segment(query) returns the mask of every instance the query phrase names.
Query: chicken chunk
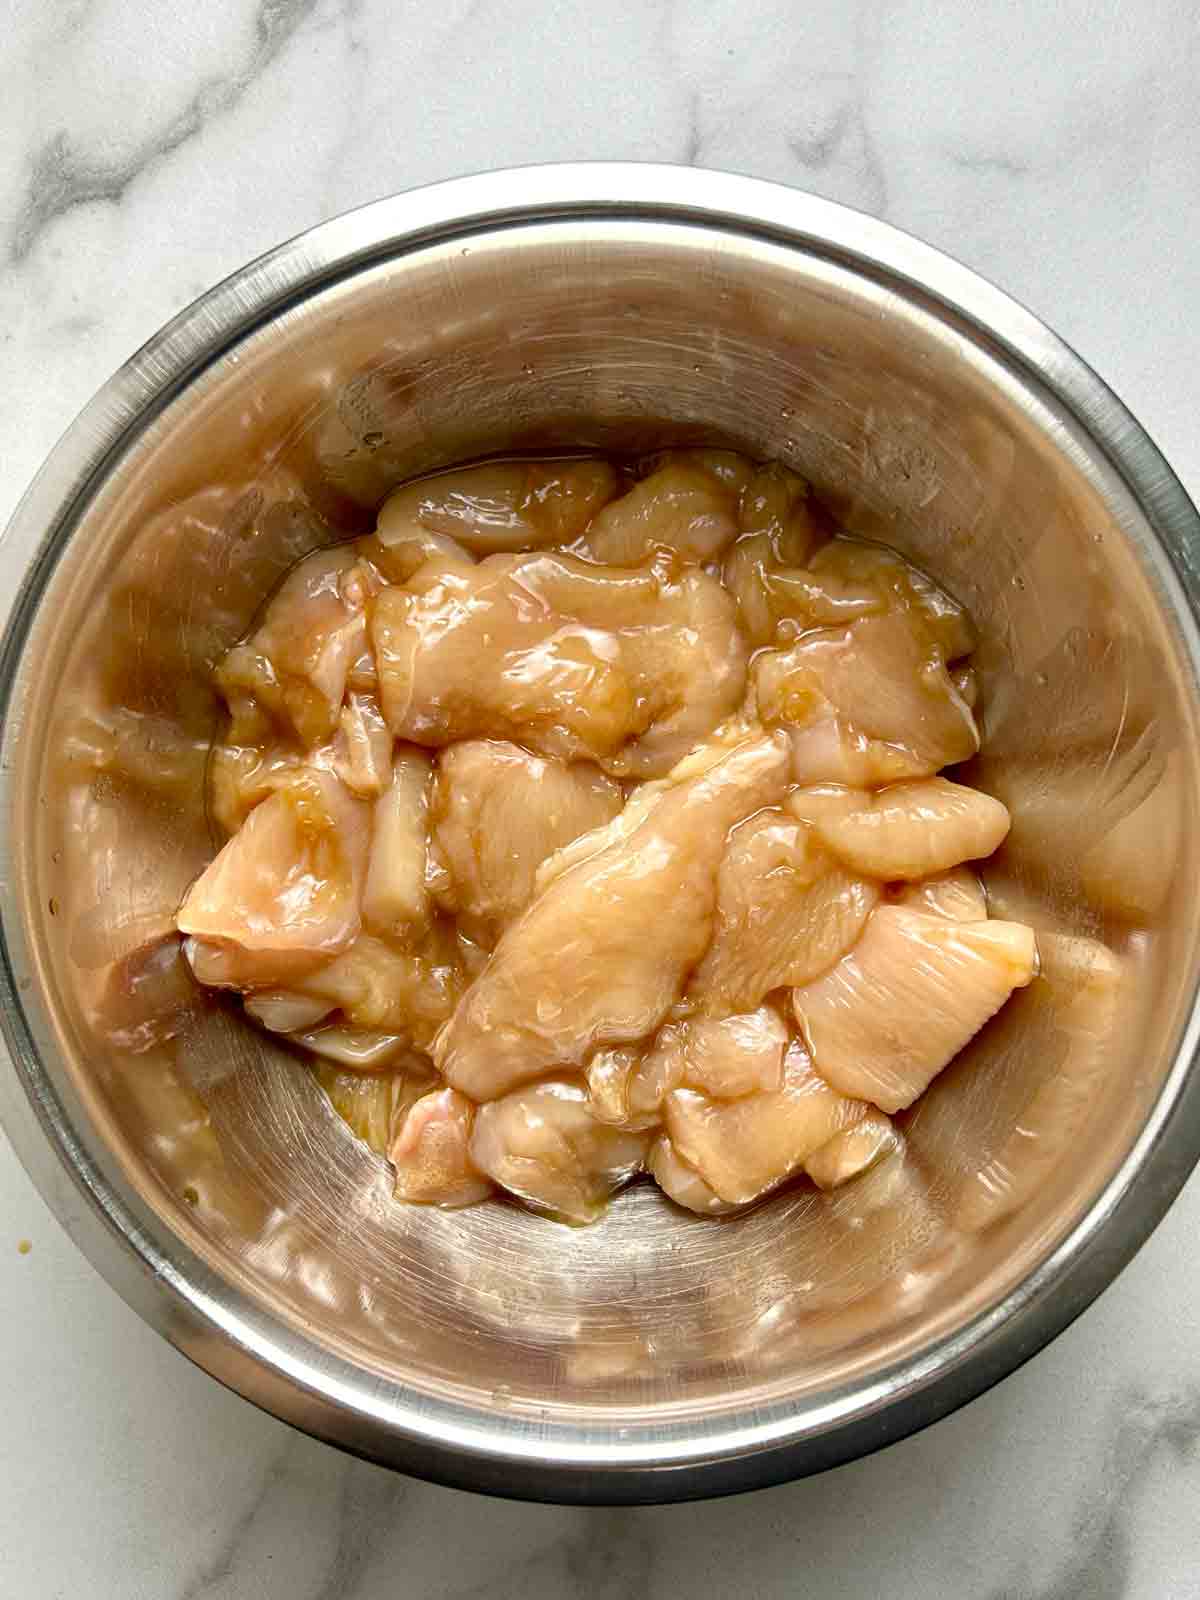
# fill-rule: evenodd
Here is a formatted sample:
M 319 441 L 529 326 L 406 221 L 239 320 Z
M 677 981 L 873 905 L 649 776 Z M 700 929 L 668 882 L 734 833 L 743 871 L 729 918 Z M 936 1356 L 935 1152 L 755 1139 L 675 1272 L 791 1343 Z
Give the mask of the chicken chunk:
M 960 923 L 887 904 L 875 910 L 857 946 L 826 974 L 793 993 L 794 1011 L 821 1076 L 839 1091 L 870 1101 L 892 1113 L 911 1104 L 1017 987 L 1030 983 L 1037 965 L 1033 931 L 1022 924 L 999 921 Z
M 897 746 L 934 769 L 966 759 L 978 749 L 978 732 L 971 714 L 951 681 L 939 648 L 913 631 L 908 616 L 890 613 L 867 617 L 844 628 L 810 631 L 787 649 L 764 651 L 754 661 L 753 678 L 758 713 L 766 725 L 789 723 L 803 729 L 835 716 L 864 737 Z
M 827 704 L 815 712 L 815 720 L 802 727 L 792 726 L 787 729 L 791 748 L 793 781 L 802 786 L 832 783 L 850 787 L 869 788 L 931 775 L 939 769 L 935 760 L 919 758 L 915 752 L 899 744 L 868 738 L 839 718 Z
M 709 942 L 715 906 L 717 870 L 728 830 L 743 817 L 778 798 L 786 781 L 787 753 L 782 740 L 768 737 L 745 742 L 704 774 L 666 789 L 633 832 L 555 878 L 504 936 L 437 1043 L 434 1058 L 450 1083 L 477 1100 L 494 1099 L 519 1083 L 565 1064 L 581 1066 L 597 1047 L 642 1039 L 655 1029 L 678 998 L 688 973 Z
M 646 1161 L 647 1168 L 665 1194 L 679 1205 L 690 1211 L 703 1215 L 723 1215 L 738 1210 L 737 1206 L 721 1199 L 690 1165 L 680 1157 L 671 1140 L 665 1135 L 660 1135 L 653 1143 Z
M 877 594 L 883 610 L 908 614 L 918 628 L 931 636 L 945 662 L 953 662 L 973 652 L 977 641 L 973 626 L 966 609 L 893 549 L 847 537 L 837 537 L 827 542 L 814 556 L 809 565 L 815 580 L 854 587 Z
M 364 799 L 375 799 L 389 787 L 392 775 L 392 739 L 374 696 L 352 692 L 348 694 L 339 716 L 338 727 L 334 736 L 331 759 L 333 770 L 350 791 Z
M 246 700 L 296 736 L 307 749 L 326 741 L 335 730 L 350 672 L 366 648 L 366 604 L 377 584 L 349 546 L 313 553 L 294 568 L 271 599 L 261 623 L 246 643 L 232 647 L 217 669 L 217 680 L 236 719 L 247 711 Z
M 395 737 L 434 747 L 473 737 L 513 737 L 548 754 L 568 757 L 612 755 L 647 725 L 638 719 L 633 685 L 621 662 L 619 643 L 611 632 L 582 625 L 554 610 L 526 581 L 512 557 L 493 557 L 467 572 L 421 568 L 406 588 L 387 587 L 374 602 L 371 631 L 379 670 L 384 714 Z
M 829 816 L 813 823 L 818 837 L 849 869 L 883 880 L 919 880 L 993 853 L 1008 833 L 1010 820 L 1006 806 L 981 791 L 939 778 L 893 785 L 872 796 L 863 796 L 863 805 L 838 817 Z
M 569 1223 L 591 1223 L 602 1213 L 609 1196 L 640 1169 L 650 1144 L 650 1133 L 622 1129 L 598 1121 L 590 1115 L 586 1090 L 580 1084 L 563 1080 L 547 1080 L 517 1090 L 478 1108 L 469 1148 L 470 1160 L 476 1169 L 537 1208 Z
M 319 969 L 294 981 L 290 986 L 295 992 L 323 1002 L 352 1028 L 393 1035 L 420 1050 L 427 1050 L 437 1032 L 452 1014 L 467 985 L 467 974 L 459 945 L 447 928 L 435 924 L 425 939 L 412 948 L 402 949 L 364 932 L 349 949 Z
M 599 1121 L 636 1131 L 657 1126 L 662 1120 L 662 1099 L 667 1089 L 676 1086 L 674 1082 L 664 1081 L 661 1069 L 673 1065 L 668 1061 L 648 1059 L 652 1054 L 643 1045 L 617 1045 L 603 1048 L 595 1052 L 587 1064 L 586 1075 L 590 1113 Z
M 425 1094 L 410 1107 L 386 1153 L 396 1172 L 395 1193 L 398 1199 L 454 1209 L 475 1203 L 492 1193 L 492 1184 L 474 1168 L 469 1153 L 475 1117 L 475 1105 L 452 1089 L 445 1088 Z
M 807 1158 L 804 1164 L 807 1173 L 818 1187 L 826 1190 L 838 1187 L 861 1174 L 885 1156 L 900 1149 L 900 1137 L 889 1118 L 882 1113 L 871 1112 L 853 1126 L 842 1130 Z
M 429 925 L 430 907 L 426 881 L 429 798 L 432 781 L 432 765 L 426 753 L 412 747 L 400 747 L 395 756 L 391 783 L 375 802 L 373 814 L 373 837 L 363 899 L 363 921 L 370 930 L 391 938 L 409 942 L 423 934 Z
M 449 472 L 401 486 L 387 499 L 379 514 L 376 537 L 387 548 L 409 541 L 418 529 L 449 536 L 475 555 L 522 551 L 569 544 L 581 535 L 595 515 L 617 493 L 617 474 L 607 461 L 579 460 L 490 462 Z
M 788 610 L 773 587 L 775 577 L 802 568 L 821 538 L 809 506 L 807 484 L 783 468 L 767 467 L 759 469 L 742 491 L 739 504 L 739 524 L 742 534 L 726 555 L 723 573 L 725 587 L 735 597 L 742 626 L 753 646 L 773 644 L 779 622 Z
M 757 1092 L 778 1090 L 782 1084 L 784 1055 L 788 1044 L 788 1032 L 778 1014 L 771 1006 L 762 1006 L 750 1013 L 716 1018 L 696 1016 L 679 1023 L 667 1024 L 661 1029 L 651 1055 L 660 1055 L 672 1065 L 662 1073 L 671 1088 L 682 1086 L 699 1091 L 716 1100 L 734 1099 Z
M 180 932 L 190 936 L 188 952 L 195 971 L 198 946 L 206 947 L 230 987 L 247 988 L 289 983 L 347 949 L 358 936 L 369 833 L 366 809 L 330 774 L 309 770 L 262 802 L 190 889 L 176 917 Z
M 388 583 L 404 585 L 422 568 L 428 566 L 436 570 L 467 571 L 475 564 L 475 557 L 463 546 L 447 535 L 432 532 L 416 523 L 405 523 L 391 530 L 393 536 L 386 544 L 378 532 L 357 540 L 355 547 L 357 555 Z
M 881 894 L 876 885 L 847 871 L 817 840 L 811 829 L 779 809 L 764 809 L 733 830 L 719 868 L 716 923 L 712 943 L 689 983 L 689 995 L 708 1015 L 719 1016 L 753 1010 L 771 990 L 806 982 L 832 965 L 853 945 Z
M 784 1058 L 782 1087 L 723 1102 L 693 1090 L 677 1089 L 666 1098 L 665 1127 L 675 1152 L 723 1202 L 734 1205 L 748 1204 L 787 1179 L 838 1132 L 862 1119 L 868 1109 L 861 1103 L 835 1091 L 814 1070 L 802 1043 L 793 1039 Z
M 894 903 L 914 910 L 942 916 L 961 922 L 977 922 L 987 920 L 987 898 L 982 885 L 969 868 L 958 867 L 924 880 L 908 884 L 893 894 Z
M 536 870 L 545 858 L 581 835 L 610 822 L 623 807 L 621 788 L 590 763 L 540 758 L 511 743 L 493 740 L 459 742 L 440 753 L 432 809 L 434 841 L 451 879 L 447 903 L 468 930 L 479 934 L 489 945 L 532 899 Z
M 646 558 L 658 545 L 675 551 L 686 560 L 701 563 L 717 559 L 738 534 L 736 490 L 698 462 L 675 460 L 665 463 L 605 507 L 593 519 L 577 548 L 597 562 L 620 566 L 632 565 Z

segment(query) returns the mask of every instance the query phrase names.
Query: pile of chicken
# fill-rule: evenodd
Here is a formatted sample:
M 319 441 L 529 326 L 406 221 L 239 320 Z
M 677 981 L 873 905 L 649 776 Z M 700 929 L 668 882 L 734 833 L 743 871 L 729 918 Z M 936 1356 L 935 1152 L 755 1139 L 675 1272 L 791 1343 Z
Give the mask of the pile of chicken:
M 725 452 L 678 451 L 630 469 L 599 460 L 493 462 L 403 486 L 383 505 L 374 535 L 310 556 L 291 572 L 254 630 L 216 669 L 230 724 L 210 763 L 210 808 L 230 840 L 188 893 L 177 919 L 197 979 L 241 992 L 248 1016 L 314 1054 L 334 1105 L 395 1167 L 397 1197 L 450 1207 L 473 1203 L 499 1187 L 562 1220 L 593 1221 L 614 1190 L 644 1170 L 680 1205 L 710 1215 L 742 1207 L 798 1173 L 833 1187 L 898 1146 L 892 1122 L 1036 968 L 1032 931 L 988 916 L 983 891 L 964 863 L 990 855 L 1010 824 L 999 801 L 936 775 L 977 750 L 970 624 L 962 609 L 892 551 L 828 534 L 796 475 Z

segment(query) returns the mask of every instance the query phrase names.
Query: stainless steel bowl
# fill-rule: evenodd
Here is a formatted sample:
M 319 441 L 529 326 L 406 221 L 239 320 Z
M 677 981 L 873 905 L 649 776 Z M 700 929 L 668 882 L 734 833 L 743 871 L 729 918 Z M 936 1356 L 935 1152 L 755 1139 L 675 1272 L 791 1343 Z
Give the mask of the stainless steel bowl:
M 363 1455 L 458 1485 L 556 1501 L 653 1501 L 736 1490 L 819 1469 L 903 1436 L 981 1391 L 1046 1343 L 1107 1284 L 1166 1210 L 1200 1151 L 1200 1074 L 1196 1073 L 1198 707 L 1197 514 L 1145 434 L 1092 372 L 1029 314 L 947 258 L 865 217 L 778 187 L 715 174 L 640 166 L 582 166 L 495 173 L 394 198 L 332 222 L 262 258 L 193 304 L 114 376 L 60 443 L 8 530 L 25 572 L 3 646 L 3 990 L 5 1126 L 42 1191 L 99 1269 L 151 1323 L 209 1372 L 276 1414 Z M 183 888 L 212 851 L 200 797 L 214 710 L 206 669 L 297 554 L 361 526 L 396 479 L 484 452 L 566 445 L 623 449 L 671 440 L 725 442 L 796 465 L 851 527 L 898 544 L 970 605 L 981 625 L 987 747 L 978 775 L 1015 809 L 1013 837 L 988 877 L 994 905 L 1030 918 L 1041 932 L 1045 972 L 936 1084 L 910 1123 L 910 1166 L 830 1199 L 795 1190 L 730 1223 L 690 1218 L 636 1187 L 595 1228 L 569 1231 L 498 1204 L 454 1214 L 391 1206 L 383 1164 L 351 1139 L 299 1068 L 227 1010 L 182 989 L 154 954 Z

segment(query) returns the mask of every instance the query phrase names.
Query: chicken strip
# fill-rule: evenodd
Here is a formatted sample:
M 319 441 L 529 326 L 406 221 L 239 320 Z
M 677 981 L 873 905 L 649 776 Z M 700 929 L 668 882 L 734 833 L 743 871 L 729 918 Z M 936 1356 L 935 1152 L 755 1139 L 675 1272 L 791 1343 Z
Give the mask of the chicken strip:
M 749 818 L 732 831 L 719 869 L 716 925 L 712 942 L 689 984 L 689 997 L 712 1016 L 752 1011 L 772 989 L 804 983 L 830 966 L 851 948 L 881 895 L 878 886 L 848 871 L 818 842 L 810 828 L 778 809 L 768 809 Z
M 564 1065 L 581 1066 L 598 1047 L 642 1039 L 655 1029 L 678 998 L 689 971 L 708 945 L 715 906 L 717 869 L 728 830 L 743 817 L 779 797 L 786 781 L 787 747 L 778 736 L 747 741 L 702 775 L 665 789 L 634 832 L 556 877 L 501 939 L 488 964 L 437 1041 L 435 1059 L 449 1082 L 478 1101 L 493 1099 L 522 1082 Z
M 195 970 L 220 971 L 223 986 L 246 988 L 283 984 L 316 968 L 348 948 L 358 935 L 369 835 L 366 808 L 331 774 L 313 770 L 301 773 L 258 805 L 188 892 L 177 915 L 177 926 L 189 939 L 187 952 Z
M 900 1149 L 900 1137 L 889 1118 L 881 1112 L 871 1112 L 853 1126 L 842 1130 L 807 1158 L 804 1164 L 805 1170 L 819 1188 L 828 1190 L 838 1187 L 861 1174 L 885 1156 Z
M 703 1215 L 725 1215 L 737 1210 L 737 1206 L 722 1199 L 678 1153 L 670 1139 L 665 1135 L 660 1135 L 653 1143 L 646 1161 L 647 1169 L 665 1194 L 676 1203 L 688 1210 Z
M 586 1090 L 576 1082 L 549 1079 L 517 1090 L 478 1108 L 468 1154 L 475 1168 L 528 1203 L 564 1221 L 589 1224 L 600 1216 L 610 1195 L 639 1171 L 650 1144 L 650 1133 L 625 1130 L 598 1121 L 590 1115 Z
M 481 739 L 454 744 L 439 755 L 432 809 L 434 842 L 452 882 L 444 903 L 458 914 L 461 925 L 490 944 L 533 898 L 535 873 L 543 860 L 581 835 L 606 824 L 622 810 L 621 788 L 590 763 L 538 758 L 514 743 Z
M 406 943 L 418 938 L 428 929 L 431 911 L 426 883 L 427 868 L 429 795 L 432 783 L 432 763 L 425 752 L 410 746 L 396 750 L 391 784 L 375 803 L 373 814 L 373 837 L 363 899 L 363 921 L 371 931 Z
M 576 548 L 593 560 L 619 566 L 632 565 L 646 558 L 658 546 L 672 549 L 687 560 L 700 563 L 717 559 L 738 534 L 736 490 L 698 462 L 677 459 L 662 465 L 596 514 Z
M 452 1089 L 444 1088 L 424 1095 L 410 1107 L 386 1153 L 396 1172 L 395 1193 L 397 1199 L 455 1209 L 476 1203 L 492 1193 L 492 1184 L 472 1164 L 469 1152 L 476 1111 L 473 1103 Z
M 937 778 L 893 785 L 872 796 L 863 796 L 861 806 L 837 817 L 827 816 L 813 823 L 818 837 L 850 869 L 881 880 L 919 880 L 947 870 L 965 861 L 991 856 L 1011 827 L 1008 810 L 1001 802 L 978 790 Z
M 676 1153 L 722 1201 L 734 1205 L 748 1204 L 787 1179 L 837 1133 L 865 1117 L 868 1107 L 833 1090 L 815 1071 L 800 1040 L 793 1040 L 784 1058 L 782 1087 L 723 1102 L 689 1089 L 677 1089 L 666 1098 L 665 1130 Z
M 915 910 L 937 915 L 963 922 L 977 922 L 986 920 L 988 915 L 987 898 L 983 887 L 972 871 L 965 867 L 957 867 L 946 872 L 906 885 L 894 892 L 893 903 Z
M 490 462 L 455 470 L 401 486 L 385 501 L 378 518 L 376 537 L 385 548 L 407 543 L 418 529 L 450 537 L 476 555 L 521 551 L 568 544 L 579 537 L 596 513 L 617 493 L 617 476 L 612 466 L 603 460 L 571 460 Z
M 874 912 L 857 946 L 830 971 L 792 994 L 795 1013 L 821 1076 L 839 1091 L 870 1101 L 892 1113 L 910 1105 L 1017 988 L 1029 984 L 1036 971 L 1036 947 L 1032 930 L 1022 924 L 999 921 L 962 923 L 886 904 Z

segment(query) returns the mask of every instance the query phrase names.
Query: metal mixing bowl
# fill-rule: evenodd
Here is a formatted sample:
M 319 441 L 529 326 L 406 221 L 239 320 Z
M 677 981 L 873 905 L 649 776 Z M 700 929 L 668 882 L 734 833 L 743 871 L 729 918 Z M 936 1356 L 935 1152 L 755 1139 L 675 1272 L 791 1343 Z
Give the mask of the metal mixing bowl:
M 1165 1211 L 1200 1151 L 1200 1074 L 1196 1074 L 1198 709 L 1197 514 L 1145 434 L 1092 372 L 1029 314 L 936 251 L 838 206 L 751 180 L 651 166 L 583 166 L 496 173 L 399 196 L 334 221 L 260 259 L 192 305 L 117 373 L 65 435 L 6 536 L 25 573 L 3 644 L 3 991 L 5 1124 L 31 1174 L 94 1263 L 142 1315 L 206 1370 L 279 1416 L 369 1457 L 458 1485 L 560 1501 L 656 1501 L 746 1488 L 825 1467 L 904 1435 L 976 1394 L 1040 1348 L 1109 1282 Z M 205 754 L 216 714 L 207 671 L 291 560 L 365 525 L 384 491 L 404 476 L 488 452 L 566 445 L 638 450 L 667 440 L 724 442 L 795 465 L 854 530 L 897 544 L 970 606 L 979 624 L 987 746 L 976 776 L 1014 808 L 1012 840 L 988 870 L 992 907 L 1037 925 L 1045 969 L 935 1085 L 909 1122 L 909 1165 L 828 1198 L 797 1188 L 733 1222 L 690 1218 L 637 1185 L 592 1229 L 568 1230 L 499 1203 L 453 1214 L 391 1204 L 385 1165 L 349 1136 L 297 1063 L 223 1007 L 181 988 L 160 943 L 182 891 L 213 850 L 202 805 Z

